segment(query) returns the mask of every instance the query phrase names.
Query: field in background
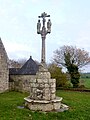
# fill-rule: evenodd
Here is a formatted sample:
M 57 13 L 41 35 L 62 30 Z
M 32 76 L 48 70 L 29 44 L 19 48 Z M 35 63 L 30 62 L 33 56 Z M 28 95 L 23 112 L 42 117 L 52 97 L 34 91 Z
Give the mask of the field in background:
M 81 81 L 83 81 L 82 85 L 83 84 L 84 84 L 86 88 L 90 88 L 90 78 L 81 78 Z
M 63 97 L 63 101 L 62 102 L 69 106 L 69 110 L 67 111 L 62 112 L 58 113 L 51 112 L 47 113 L 37 112 L 33 112 L 25 108 L 23 109 L 18 108 L 18 106 L 20 106 L 24 105 L 24 102 L 23 98 L 29 95 L 27 94 L 16 92 L 9 92 L 1 94 L 0 95 L 0 120 L 90 120 L 90 93 L 82 92 L 67 91 L 63 91 L 59 90 L 57 92 L 57 96 L 59 96 Z
M 81 74 L 81 80 L 80 78 L 81 84 L 84 84 L 86 88 L 90 88 L 90 73 L 85 73 Z

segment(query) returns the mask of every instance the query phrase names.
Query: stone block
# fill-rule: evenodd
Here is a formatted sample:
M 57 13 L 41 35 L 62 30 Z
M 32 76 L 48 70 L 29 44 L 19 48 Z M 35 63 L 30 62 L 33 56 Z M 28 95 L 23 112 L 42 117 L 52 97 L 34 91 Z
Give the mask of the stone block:
M 39 87 L 44 89 L 45 88 L 45 84 L 44 83 L 40 83 L 39 86 Z
M 37 83 L 35 83 L 35 87 L 38 88 L 39 86 L 39 84 Z
M 54 99 L 56 98 L 55 93 L 54 92 L 53 95 L 52 93 L 50 97 L 52 101 Z
M 43 104 L 39 103 L 26 103 L 26 105 L 30 110 L 39 111 L 52 111 L 53 109 L 53 105 L 51 103 L 45 104 L 41 103 Z
M 36 88 L 32 88 L 32 93 L 35 94 L 37 89 Z
M 51 93 L 55 93 L 56 92 L 56 88 L 55 87 L 51 87 L 53 88 L 50 88 Z
M 46 84 L 48 84 L 49 79 L 43 79 L 43 82 Z
M 57 103 L 53 103 L 53 109 L 55 110 L 59 110 L 61 105 L 61 103 L 59 102 L 55 102 Z
M 45 88 L 44 90 L 45 94 L 50 94 L 50 89 L 49 88 Z
M 49 79 L 49 83 L 56 83 L 56 79 Z
M 31 88 L 36 88 L 36 83 L 30 83 Z
M 67 106 L 63 104 L 61 104 L 62 98 L 61 97 L 57 97 L 53 100 L 38 100 L 30 99 L 30 96 L 29 96 L 25 98 L 24 97 L 25 102 L 25 106 L 29 108 L 31 110 L 37 111 L 41 111 L 46 112 L 55 110 L 56 111 L 61 111 L 68 110 L 68 106 Z
M 55 88 L 56 86 L 55 82 L 51 82 L 50 85 L 51 88 Z
M 50 76 L 50 72 L 46 71 L 48 72 L 43 71 L 41 72 L 37 72 L 37 74 L 36 74 L 38 79 L 50 79 L 51 75 Z
M 45 88 L 49 88 L 50 86 L 50 85 L 46 83 L 45 86 Z
M 34 78 L 32 79 L 30 79 L 31 84 L 32 83 L 36 83 L 36 79 Z
M 55 99 L 51 100 L 51 101 L 55 103 L 60 102 L 62 101 L 62 97 L 56 97 Z
M 45 100 L 50 100 L 51 98 L 50 93 L 46 94 L 45 95 Z
M 52 103 L 50 103 L 45 105 L 44 104 L 42 111 L 52 111 L 53 109 L 53 107 Z
M 38 109 L 37 104 L 30 104 L 29 107 L 31 110 L 36 110 L 37 112 Z
M 36 79 L 36 82 L 39 83 L 43 83 L 43 79 Z

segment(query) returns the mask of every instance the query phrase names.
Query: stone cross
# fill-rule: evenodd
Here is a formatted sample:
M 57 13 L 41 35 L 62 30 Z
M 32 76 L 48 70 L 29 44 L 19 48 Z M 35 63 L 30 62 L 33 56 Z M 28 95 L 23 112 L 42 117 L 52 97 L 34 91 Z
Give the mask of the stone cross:
M 44 18 L 49 17 L 51 16 L 46 14 L 48 13 L 42 12 L 44 13 L 40 14 L 42 15 L 37 17 L 42 18 L 42 23 L 43 21 L 42 28 L 41 30 L 41 25 L 40 20 L 38 20 L 37 27 L 37 33 L 40 34 L 41 34 L 42 41 L 42 45 L 41 58 L 41 63 L 44 65 L 46 63 L 45 56 L 45 42 L 46 36 L 49 32 L 50 35 L 51 29 L 51 23 L 50 19 L 48 20 L 47 25 L 47 31 L 45 25 L 46 19 Z
M 56 81 L 55 79 L 51 79 L 51 77 L 50 73 L 45 66 L 46 66 L 45 63 L 45 40 L 47 33 L 50 33 L 51 31 L 51 23 L 50 19 L 48 20 L 47 25 L 47 29 L 46 31 L 45 25 L 46 19 L 44 18 L 49 17 L 51 16 L 49 14 L 48 16 L 45 12 L 41 14 L 42 15 L 38 17 L 43 19 L 43 23 L 42 28 L 41 30 L 41 25 L 40 20 L 38 20 L 37 27 L 37 33 L 40 34 L 41 34 L 42 40 L 42 52 L 41 63 L 39 67 L 39 69 L 36 74 L 36 77 L 31 79 L 30 88 L 30 96 L 29 96 L 25 98 L 24 97 L 25 102 L 25 106 L 29 108 L 30 110 L 41 111 L 47 112 L 48 111 L 57 111 L 62 110 L 61 107 L 64 109 L 66 108 L 61 104 L 62 98 L 63 97 L 56 97 L 55 92 L 56 94 Z

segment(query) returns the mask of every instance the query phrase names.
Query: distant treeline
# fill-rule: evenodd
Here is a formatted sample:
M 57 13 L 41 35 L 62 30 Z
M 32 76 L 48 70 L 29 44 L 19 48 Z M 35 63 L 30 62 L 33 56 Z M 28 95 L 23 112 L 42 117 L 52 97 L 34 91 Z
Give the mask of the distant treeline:
M 90 78 L 90 73 L 81 73 L 81 78 Z

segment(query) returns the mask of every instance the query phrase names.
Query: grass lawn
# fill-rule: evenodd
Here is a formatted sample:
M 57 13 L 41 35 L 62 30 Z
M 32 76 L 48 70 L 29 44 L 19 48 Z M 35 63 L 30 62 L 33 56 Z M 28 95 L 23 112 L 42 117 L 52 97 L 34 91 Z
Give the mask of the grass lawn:
M 81 78 L 80 80 L 84 82 L 83 84 L 84 84 L 86 88 L 90 88 L 90 78 Z
M 0 120 L 90 120 L 90 93 L 84 93 L 86 92 L 81 93 L 81 92 L 66 91 L 62 91 L 58 90 L 57 93 L 58 96 L 62 96 L 63 98 L 63 103 L 67 104 L 70 107 L 68 111 L 66 111 L 59 113 L 55 113 L 51 112 L 47 113 L 37 112 L 31 112 L 30 110 L 23 108 L 25 109 L 20 109 L 16 107 L 22 105 L 23 105 L 23 100 L 24 102 L 23 98 L 29 95 L 27 94 L 25 94 L 17 92 L 9 92 L 1 94 L 0 95 Z
M 90 88 L 90 78 L 83 78 L 85 87 L 88 88 Z

